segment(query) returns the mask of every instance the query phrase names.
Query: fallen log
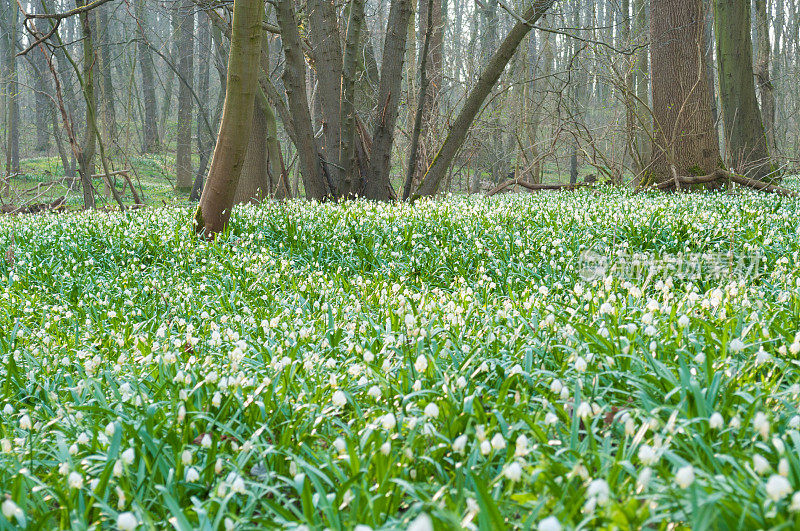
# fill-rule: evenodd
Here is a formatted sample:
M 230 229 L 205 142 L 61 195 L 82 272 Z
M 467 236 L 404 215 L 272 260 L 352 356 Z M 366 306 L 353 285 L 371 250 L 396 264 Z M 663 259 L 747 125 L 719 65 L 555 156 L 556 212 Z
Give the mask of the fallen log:
M 500 184 L 486 194 L 488 196 L 492 196 L 502 192 L 511 187 L 518 185 L 532 192 L 550 190 L 575 190 L 587 185 L 583 183 L 571 184 L 537 184 L 529 183 L 525 181 L 517 179 L 510 179 Z

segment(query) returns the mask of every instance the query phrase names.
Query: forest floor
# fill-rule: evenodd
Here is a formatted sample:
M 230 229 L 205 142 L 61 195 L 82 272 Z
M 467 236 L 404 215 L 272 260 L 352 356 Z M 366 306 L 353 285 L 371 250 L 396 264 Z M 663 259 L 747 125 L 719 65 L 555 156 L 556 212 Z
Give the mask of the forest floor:
M 122 213 L 98 211 L 0 218 L 0 375 L 0 473 L 4 514 L 22 526 L 76 528 L 130 524 L 198 529 L 304 526 L 335 529 L 458 529 L 665 528 L 797 528 L 800 523 L 800 237 L 800 201 L 744 191 L 723 194 L 667 195 L 600 189 L 579 192 L 458 197 L 408 204 L 286 202 L 236 208 L 229 233 L 213 244 L 192 236 L 189 206 L 173 206 Z

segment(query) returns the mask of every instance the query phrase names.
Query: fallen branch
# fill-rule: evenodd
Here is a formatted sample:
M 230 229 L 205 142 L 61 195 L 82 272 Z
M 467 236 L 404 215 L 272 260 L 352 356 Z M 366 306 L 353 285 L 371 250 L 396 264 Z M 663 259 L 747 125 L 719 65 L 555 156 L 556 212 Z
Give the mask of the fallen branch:
M 682 176 L 676 179 L 682 185 L 707 184 L 721 180 L 726 181 L 731 181 L 748 188 L 769 193 L 774 193 L 785 197 L 800 198 L 800 192 L 795 191 L 781 186 L 771 184 L 756 180 L 731 172 L 721 169 L 719 169 L 710 174 L 701 176 Z M 676 182 L 675 180 L 668 180 L 656 185 L 656 189 L 663 190 L 674 189 Z
M 523 187 L 532 192 L 548 190 L 568 190 L 572 191 L 587 185 L 585 183 L 567 184 L 534 184 L 518 179 L 511 179 L 502 183 L 487 193 L 487 196 L 493 196 L 504 191 L 509 188 L 516 185 Z

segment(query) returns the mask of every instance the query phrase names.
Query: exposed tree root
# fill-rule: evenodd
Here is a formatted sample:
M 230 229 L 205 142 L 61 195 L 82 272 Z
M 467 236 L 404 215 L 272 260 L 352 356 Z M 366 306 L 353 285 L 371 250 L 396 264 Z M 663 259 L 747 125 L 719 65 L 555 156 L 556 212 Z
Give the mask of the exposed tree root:
M 685 185 L 706 184 L 719 181 L 725 181 L 734 182 L 738 184 L 755 190 L 773 193 L 783 196 L 796 198 L 800 197 L 800 192 L 783 187 L 756 180 L 721 169 L 719 169 L 708 175 L 698 176 L 681 176 L 677 179 L 680 185 Z M 654 186 L 660 190 L 675 190 L 676 180 L 670 179 Z

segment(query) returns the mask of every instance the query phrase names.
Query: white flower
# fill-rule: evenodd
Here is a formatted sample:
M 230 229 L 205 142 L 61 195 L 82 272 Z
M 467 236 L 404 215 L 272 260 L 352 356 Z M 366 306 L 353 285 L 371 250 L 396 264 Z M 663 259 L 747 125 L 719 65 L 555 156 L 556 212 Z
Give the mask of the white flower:
M 132 531 L 136 529 L 139 524 L 137 519 L 135 515 L 131 512 L 123 512 L 118 515 L 117 520 L 117 527 L 122 531 Z
M 4 414 L 9 415 L 13 414 L 15 410 L 14 410 L 13 406 L 9 403 L 6 403 L 3 409 Z
M 231 484 L 231 488 L 232 492 L 240 494 L 246 494 L 246 489 L 243 478 L 240 476 L 236 475 L 234 479 Z
M 463 377 L 465 376 L 459 376 L 456 382 L 457 387 L 460 389 L 464 389 L 467 385 L 467 380 Z
M 678 486 L 683 489 L 687 488 L 694 482 L 695 478 L 694 470 L 691 465 L 687 465 L 680 468 L 675 475 L 675 481 Z
M 791 485 L 787 479 L 780 475 L 772 475 L 768 480 L 765 487 L 768 497 L 776 502 L 779 501 L 789 495 L 792 491 Z
M 468 441 L 467 435 L 463 434 L 455 439 L 452 445 L 453 451 L 459 453 L 463 453 L 464 450 Z
M 638 452 L 638 456 L 643 465 L 648 466 L 655 464 L 658 460 L 658 452 L 648 445 L 644 444 L 640 446 Z
M 19 425 L 21 429 L 26 430 L 30 430 L 32 426 L 31 420 L 29 416 L 27 414 L 23 414 L 25 415 L 22 415 L 19 421 Z
M 551 383 L 550 389 L 552 393 L 556 394 L 560 394 L 562 390 L 563 386 L 560 380 L 558 379 L 554 379 Z
M 200 445 L 204 448 L 210 448 L 212 444 L 212 440 L 210 435 L 207 433 L 201 437 Z
M 406 530 L 407 531 L 434 531 L 433 523 L 430 517 L 427 514 L 423 513 L 410 523 Z
M 574 365 L 575 369 L 579 372 L 583 372 L 585 371 L 587 367 L 587 363 L 586 362 L 583 358 L 579 356 L 575 361 Z
M 84 480 L 83 477 L 80 473 L 74 471 L 69 474 L 67 483 L 69 487 L 75 489 L 82 489 Z
M 128 448 L 121 454 L 121 458 L 123 462 L 127 465 L 131 465 L 133 463 L 135 456 L 135 452 L 133 448 Z
M 524 434 L 520 434 L 517 438 L 515 444 L 515 457 L 523 457 L 529 453 L 528 444 L 528 438 Z
M 380 451 L 384 456 L 388 456 L 391 451 L 391 444 L 388 442 L 386 442 L 381 445 Z
M 491 440 L 491 446 L 496 450 L 501 450 L 506 447 L 506 443 L 504 438 L 501 433 L 496 433 Z
M 737 353 L 742 351 L 745 347 L 744 343 L 740 340 L 740 339 L 736 338 L 729 343 L 729 350 L 733 353 Z
M 544 421 L 546 425 L 551 425 L 555 424 L 558 420 L 558 418 L 556 414 L 552 412 L 548 412 L 545 416 L 545 417 Z
M 376 385 L 374 385 L 369 389 L 367 394 L 371 397 L 376 400 L 380 398 L 381 396 L 381 392 L 380 388 Z
M 724 425 L 724 420 L 721 414 L 715 411 L 709 418 L 709 425 L 710 429 L 721 429 Z
M 343 454 L 344 453 L 346 448 L 346 444 L 344 440 L 340 437 L 336 439 L 335 439 L 333 443 L 333 445 L 339 454 Z
M 756 453 L 753 457 L 753 467 L 756 472 L 760 475 L 765 474 L 770 468 L 769 462 L 762 456 Z
M 768 438 L 770 431 L 770 424 L 766 415 L 762 412 L 757 412 L 754 418 L 753 422 L 753 426 L 756 431 L 759 432 L 764 439 Z
M 23 512 L 18 506 L 15 502 L 10 499 L 5 499 L 2 504 L 2 513 L 9 521 L 13 518 L 19 521 L 22 516 L 23 516 Z
M 518 462 L 512 462 L 505 467 L 503 473 L 504 477 L 513 482 L 517 482 L 521 479 L 522 473 L 522 468 Z
M 562 527 L 559 521 L 555 516 L 550 516 L 538 522 L 537 531 L 562 531 Z
M 387 413 L 381 418 L 381 422 L 382 426 L 385 430 L 393 430 L 396 426 L 396 419 L 394 413 Z
M 108 437 L 112 437 L 115 433 L 116 427 L 114 422 L 109 422 L 105 429 L 105 433 Z
M 192 462 L 192 454 L 190 450 L 184 450 L 181 455 L 181 461 L 184 466 L 189 466 Z
M 592 410 L 591 405 L 587 402 L 581 402 L 578 407 L 576 412 L 579 417 L 585 420 L 592 415 Z
M 781 458 L 779 461 L 778 468 L 778 472 L 781 476 L 788 477 L 790 470 L 789 461 L 785 458 Z
M 791 503 L 789 509 L 792 512 L 800 512 L 800 491 L 796 491 L 792 496 Z
M 603 506 L 609 501 L 610 495 L 610 489 L 608 483 L 602 479 L 596 479 L 591 482 L 588 487 L 586 493 L 588 498 L 596 501 L 597 505 Z
M 428 366 L 428 360 L 424 355 L 420 354 L 417 358 L 414 364 L 415 369 L 420 373 L 425 372 Z
M 684 328 L 689 325 L 690 321 L 689 317 L 685 315 L 681 315 L 678 320 L 678 325 L 682 328 Z
M 439 409 L 437 405 L 433 402 L 431 402 L 425 407 L 424 411 L 424 415 L 431 418 L 437 418 L 439 414 Z
M 332 400 L 334 406 L 339 407 L 343 407 L 347 402 L 346 396 L 343 391 L 337 390 L 333 393 Z
M 656 335 L 657 334 L 657 330 L 654 326 L 650 325 L 649 325 L 645 328 L 644 332 L 648 337 L 652 337 Z
M 481 442 L 480 446 L 480 450 L 482 455 L 488 455 L 491 451 L 491 445 L 489 441 L 485 440 Z
M 601 305 L 599 310 L 601 314 L 609 314 L 613 313 L 613 307 L 610 303 L 606 302 L 605 302 Z
M 646 467 L 638 474 L 637 481 L 637 486 L 639 490 L 645 490 L 648 486 L 651 480 L 653 472 L 652 468 Z
M 196 482 L 200 477 L 200 476 L 197 470 L 193 467 L 189 467 L 186 471 L 186 481 L 190 483 Z
M 90 440 L 90 439 L 87 433 L 83 432 L 77 437 L 77 443 L 80 444 L 87 444 Z

